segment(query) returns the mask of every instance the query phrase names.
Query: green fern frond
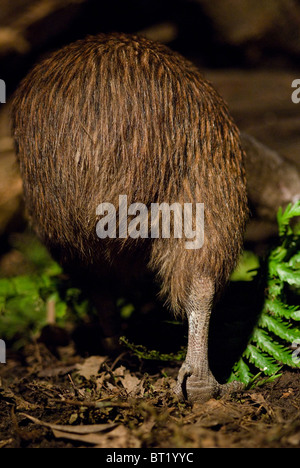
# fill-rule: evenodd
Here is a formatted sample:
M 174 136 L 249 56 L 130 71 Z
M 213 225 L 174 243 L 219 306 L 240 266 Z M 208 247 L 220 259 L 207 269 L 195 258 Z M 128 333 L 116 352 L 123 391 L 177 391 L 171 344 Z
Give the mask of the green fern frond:
M 286 207 L 285 211 L 283 211 L 281 206 L 279 209 L 277 215 L 277 219 L 279 231 L 279 236 L 283 236 L 292 232 L 292 229 L 289 224 L 291 219 L 295 217 L 300 216 L 300 200 L 293 204 L 291 203 Z
M 254 331 L 252 337 L 252 341 L 257 344 L 255 345 L 264 352 L 271 356 L 278 362 L 289 366 L 290 367 L 296 367 L 294 364 L 291 351 L 273 339 L 267 331 L 263 330 L 258 327 Z
M 252 379 L 253 379 L 253 375 L 250 370 L 249 366 L 246 364 L 245 360 L 241 357 L 234 365 L 232 371 L 232 372 L 228 380 L 228 382 L 232 382 L 232 381 L 236 380 L 236 376 L 238 375 L 241 382 L 247 386 L 248 386 Z
M 300 321 L 300 308 L 297 306 L 285 304 L 278 299 L 277 298 L 273 299 L 267 298 L 265 301 L 263 312 L 269 312 L 275 316 L 278 317 L 283 317 L 289 320 L 291 319 L 296 321 Z
M 286 282 L 291 285 L 300 286 L 300 270 L 296 270 L 285 265 L 278 265 L 277 269 L 277 273 L 282 282 Z
M 263 374 L 276 377 L 282 366 L 300 369 L 300 359 L 296 358 L 295 346 L 300 343 L 300 329 L 297 323 L 300 319 L 300 307 L 289 303 L 285 292 L 287 288 L 292 288 L 294 295 L 300 294 L 300 237 L 299 232 L 291 227 L 290 222 L 294 217 L 300 216 L 300 200 L 293 205 L 289 204 L 284 211 L 280 208 L 277 216 L 279 236 L 279 245 L 270 252 L 267 261 L 267 273 L 264 304 L 247 346 L 240 359 L 234 366 L 230 380 L 237 379 L 249 385 L 252 374 L 247 362 L 251 363 L 252 367 L 260 370 Z M 262 269 L 258 271 L 258 275 L 263 275 Z M 276 341 L 277 336 L 280 342 Z
M 272 316 L 266 313 L 262 313 L 260 317 L 258 322 L 258 326 L 268 330 L 287 342 L 292 343 L 300 339 L 300 330 L 296 328 L 291 328 L 292 324 L 289 322 L 283 321 L 279 318 L 272 317 Z
M 281 366 L 275 363 L 274 358 L 270 357 L 267 352 L 263 352 L 256 346 L 252 344 L 248 344 L 248 345 L 243 355 L 246 358 L 257 368 L 261 370 L 265 374 L 269 376 L 275 374 L 280 370 Z

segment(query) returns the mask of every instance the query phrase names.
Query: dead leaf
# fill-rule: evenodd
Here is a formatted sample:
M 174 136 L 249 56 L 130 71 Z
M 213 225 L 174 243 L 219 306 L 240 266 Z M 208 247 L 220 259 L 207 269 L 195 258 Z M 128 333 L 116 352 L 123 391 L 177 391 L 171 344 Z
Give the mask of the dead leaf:
M 111 392 L 117 394 L 119 394 L 120 390 L 118 389 L 119 388 L 109 382 L 107 382 L 106 385 L 107 389 Z
M 127 392 L 127 393 L 133 395 L 131 396 L 135 396 L 140 392 L 141 388 L 141 380 L 137 377 L 133 375 L 132 375 L 128 372 L 126 372 L 124 376 L 121 380 L 123 386 Z
M 141 444 L 139 440 L 124 426 L 119 426 L 115 423 L 107 424 L 83 425 L 69 426 L 71 425 L 59 425 L 45 422 L 25 413 L 20 413 L 20 415 L 26 417 L 35 423 L 50 428 L 56 438 L 63 438 L 71 440 L 75 440 L 84 443 L 88 443 L 103 448 L 139 448 Z
M 71 372 L 75 369 L 76 369 L 76 365 L 72 365 L 68 366 L 58 366 L 51 368 L 46 368 L 38 372 L 38 377 L 53 377 L 67 374 Z
M 88 380 L 93 376 L 97 376 L 100 366 L 104 363 L 107 358 L 106 356 L 91 356 L 86 359 L 85 359 L 83 363 L 79 364 L 76 364 L 76 370 L 79 375 L 82 376 Z
M 124 426 L 120 425 L 110 432 L 108 433 L 102 434 L 101 441 L 95 448 L 141 448 L 141 442 L 138 438 L 133 435 L 131 431 Z
M 122 365 L 115 369 L 114 371 L 114 375 L 122 385 L 126 391 L 126 392 L 132 396 L 137 396 L 142 390 L 142 384 L 143 382 L 139 378 L 134 375 L 132 375 L 128 369 L 127 369 Z
M 116 379 L 117 378 L 124 377 L 126 369 L 122 364 L 121 366 L 120 366 L 113 371 L 113 373 Z
M 20 415 L 26 417 L 36 424 L 51 428 L 53 431 L 55 430 L 67 433 L 76 434 L 80 435 L 85 434 L 97 433 L 98 432 L 110 430 L 116 427 L 118 425 L 115 423 L 104 424 L 84 425 L 59 425 L 45 422 L 25 413 L 20 413 Z
M 101 444 L 103 436 L 103 435 L 99 433 L 81 434 L 72 433 L 68 432 L 64 432 L 59 430 L 54 429 L 53 431 L 53 435 L 57 438 L 62 438 L 70 440 L 74 440 L 79 441 L 83 443 L 87 443 L 95 445 Z
M 177 383 L 175 379 L 168 377 L 160 377 L 152 383 L 152 385 L 153 389 L 157 392 L 165 392 L 168 387 L 172 390 L 176 385 L 176 383 Z
M 297 432 L 297 433 L 290 436 L 286 439 L 288 443 L 296 447 L 299 447 L 300 443 L 300 432 Z
M 97 449 L 98 448 L 140 448 L 141 444 L 139 440 L 124 426 L 118 426 L 113 430 L 107 433 L 103 433 L 79 434 L 72 433 L 56 430 L 53 431 L 54 436 L 58 438 L 63 438 L 71 440 L 74 440 L 95 445 Z

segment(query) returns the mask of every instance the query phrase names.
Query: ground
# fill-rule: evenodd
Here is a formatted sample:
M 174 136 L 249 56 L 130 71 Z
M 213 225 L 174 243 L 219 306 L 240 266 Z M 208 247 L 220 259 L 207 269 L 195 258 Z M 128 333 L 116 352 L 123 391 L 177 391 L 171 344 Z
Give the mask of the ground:
M 112 448 L 291 448 L 300 446 L 300 372 L 283 371 L 282 376 L 272 383 L 234 395 L 209 400 L 206 404 L 195 404 L 192 408 L 187 402 L 179 402 L 172 392 L 179 365 L 169 367 L 157 362 L 137 359 L 130 351 L 126 351 L 112 360 L 103 356 L 80 357 L 74 350 L 72 345 L 59 349 L 59 356 L 54 356 L 41 342 L 26 346 L 21 353 L 8 356 L 7 364 L 0 367 L 0 447 L 15 448 L 101 447 Z

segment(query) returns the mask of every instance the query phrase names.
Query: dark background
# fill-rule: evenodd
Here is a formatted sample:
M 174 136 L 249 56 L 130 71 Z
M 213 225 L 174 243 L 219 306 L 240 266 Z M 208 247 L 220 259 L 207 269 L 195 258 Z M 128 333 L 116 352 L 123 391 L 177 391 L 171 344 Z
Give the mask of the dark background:
M 197 62 L 201 67 L 218 68 L 288 68 L 296 71 L 299 63 L 300 47 L 300 3 L 296 0 L 264 0 L 260 1 L 246 0 L 121 0 L 102 1 L 98 0 L 36 0 L 0 0 L 0 62 L 1 78 L 6 79 L 8 88 L 12 89 L 23 73 L 44 53 L 76 39 L 100 32 L 118 31 L 134 33 L 141 32 L 153 38 L 167 43 L 171 47 Z

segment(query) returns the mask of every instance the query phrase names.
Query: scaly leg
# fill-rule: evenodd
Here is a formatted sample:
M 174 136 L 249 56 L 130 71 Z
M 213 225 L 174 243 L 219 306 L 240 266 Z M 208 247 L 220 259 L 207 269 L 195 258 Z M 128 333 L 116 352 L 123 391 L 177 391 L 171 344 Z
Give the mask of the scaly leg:
M 179 396 L 187 399 L 192 402 L 203 402 L 213 397 L 232 391 L 238 391 L 243 387 L 237 382 L 221 385 L 214 377 L 209 367 L 208 354 L 208 342 L 209 324 L 213 299 L 215 291 L 214 282 L 208 278 L 203 278 L 194 283 L 187 301 L 186 308 L 189 329 L 188 334 L 188 345 L 186 358 L 179 372 L 175 393 Z

